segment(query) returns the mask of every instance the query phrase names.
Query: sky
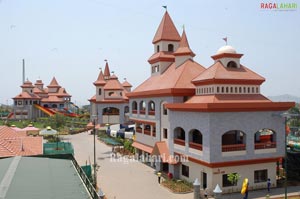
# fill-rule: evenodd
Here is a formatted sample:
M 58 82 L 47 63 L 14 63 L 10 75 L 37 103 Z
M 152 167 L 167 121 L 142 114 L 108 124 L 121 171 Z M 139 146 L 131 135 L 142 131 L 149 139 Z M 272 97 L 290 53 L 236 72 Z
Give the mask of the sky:
M 135 88 L 150 76 L 150 64 L 146 61 L 154 52 L 152 40 L 165 11 L 162 6 L 167 5 L 167 9 L 180 35 L 184 25 L 191 49 L 197 56 L 193 59 L 207 68 L 213 64 L 212 56 L 226 43 L 221 38 L 228 37 L 228 45 L 234 46 L 238 53 L 244 54 L 241 60 L 242 64 L 266 78 L 262 86 L 262 93 L 266 96 L 289 94 L 300 96 L 300 85 L 298 81 L 300 73 L 300 0 L 286 1 L 264 1 L 253 0 L 249 1 L 231 0 L 219 1 L 189 0 L 185 1 L 169 0 L 81 0 L 0 0 L 0 104 L 12 104 L 12 98 L 21 93 L 22 75 L 22 59 L 25 59 L 26 69 L 25 77 L 33 83 L 38 79 L 42 79 L 45 85 L 49 85 L 51 79 L 55 76 L 59 84 L 66 89 L 68 93 L 72 95 L 72 101 L 80 106 L 89 104 L 88 100 L 96 93 L 93 83 L 97 78 L 100 68 L 104 68 L 106 58 L 111 69 L 118 77 L 121 83 L 126 78 Z M 262 9 L 261 4 L 266 2 L 281 3 L 296 3 L 298 8 L 291 10 Z

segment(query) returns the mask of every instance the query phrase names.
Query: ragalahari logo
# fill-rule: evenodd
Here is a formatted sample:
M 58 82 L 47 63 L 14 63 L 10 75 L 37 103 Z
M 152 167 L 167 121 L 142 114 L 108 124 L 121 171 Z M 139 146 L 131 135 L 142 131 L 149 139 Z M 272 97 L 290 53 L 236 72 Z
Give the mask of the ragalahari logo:
M 260 4 L 260 8 L 263 10 L 281 11 L 296 11 L 298 7 L 297 3 L 293 3 L 283 2 L 279 3 L 275 2 L 261 2 Z

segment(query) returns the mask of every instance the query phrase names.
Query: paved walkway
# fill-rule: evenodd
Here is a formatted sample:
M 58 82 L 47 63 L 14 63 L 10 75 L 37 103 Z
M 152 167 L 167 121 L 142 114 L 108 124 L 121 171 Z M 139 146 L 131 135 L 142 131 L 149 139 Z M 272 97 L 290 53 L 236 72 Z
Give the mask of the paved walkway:
M 174 194 L 158 184 L 157 177 L 154 173 L 155 170 L 148 166 L 142 163 L 127 159 L 119 158 L 117 159 L 111 158 L 111 154 L 112 148 L 98 141 L 96 141 L 96 150 L 97 164 L 100 165 L 97 175 L 98 184 L 106 195 L 108 199 L 170 199 L 193 199 L 193 193 L 185 194 Z M 77 135 L 65 136 L 65 141 L 69 141 L 73 143 L 76 159 L 80 165 L 85 165 L 90 160 L 93 165 L 93 135 L 86 133 L 82 133 Z
M 108 199 L 154 199 L 193 199 L 193 193 L 185 194 L 174 194 L 169 191 L 157 183 L 157 176 L 154 174 L 155 170 L 142 163 L 120 157 L 116 159 L 111 157 L 111 147 L 108 146 L 96 140 L 96 150 L 97 164 L 100 165 L 97 175 L 98 184 L 105 193 Z M 76 159 L 80 165 L 84 165 L 90 162 L 93 164 L 93 135 L 85 133 L 74 135 L 64 137 L 65 141 L 69 141 L 73 143 Z M 249 191 L 249 199 L 258 198 L 265 199 L 267 194 L 266 190 Z M 283 188 L 276 188 L 271 189 L 270 198 L 280 195 L 283 196 L 284 190 Z M 222 195 L 222 199 L 241 199 L 242 195 L 238 193 L 233 194 L 226 194 Z M 288 192 L 293 195 L 298 194 L 300 197 L 300 186 L 296 187 L 288 187 Z

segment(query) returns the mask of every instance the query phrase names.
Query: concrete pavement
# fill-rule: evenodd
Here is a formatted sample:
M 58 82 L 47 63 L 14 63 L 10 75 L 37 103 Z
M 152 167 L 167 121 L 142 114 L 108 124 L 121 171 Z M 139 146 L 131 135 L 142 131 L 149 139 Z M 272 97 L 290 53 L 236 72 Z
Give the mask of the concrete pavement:
M 96 143 L 96 150 L 97 164 L 100 165 L 97 175 L 98 184 L 106 195 L 108 199 L 154 199 L 164 199 L 168 198 L 175 199 L 193 199 L 193 193 L 185 194 L 174 194 L 165 188 L 159 185 L 157 177 L 154 173 L 156 171 L 145 164 L 128 159 L 119 158 L 117 159 L 111 158 L 111 148 L 97 140 Z M 90 160 L 93 165 L 93 135 L 86 133 L 81 133 L 81 134 L 66 136 L 64 137 L 65 141 L 69 141 L 73 144 L 75 152 L 75 157 L 80 165 L 85 165 Z
M 111 157 L 112 148 L 96 140 L 96 152 L 97 164 L 100 165 L 97 175 L 98 184 L 106 195 L 107 199 L 154 199 L 164 199 L 168 198 L 173 199 L 193 199 L 193 193 L 185 194 L 174 194 L 158 184 L 154 169 L 142 163 L 134 161 L 130 159 L 120 157 L 116 159 Z M 82 134 L 64 136 L 65 141 L 69 141 L 73 144 L 75 152 L 75 157 L 80 165 L 84 165 L 90 162 L 93 164 L 93 136 L 88 133 L 81 133 Z M 249 199 L 255 198 L 260 199 L 265 199 L 266 197 L 267 191 L 265 190 L 249 191 Z M 284 190 L 283 188 L 276 188 L 271 189 L 270 198 L 281 196 L 283 196 Z M 226 194 L 222 195 L 222 199 L 241 199 L 242 195 L 238 193 Z M 300 196 L 300 186 L 293 187 L 288 187 L 288 193 L 294 195 Z

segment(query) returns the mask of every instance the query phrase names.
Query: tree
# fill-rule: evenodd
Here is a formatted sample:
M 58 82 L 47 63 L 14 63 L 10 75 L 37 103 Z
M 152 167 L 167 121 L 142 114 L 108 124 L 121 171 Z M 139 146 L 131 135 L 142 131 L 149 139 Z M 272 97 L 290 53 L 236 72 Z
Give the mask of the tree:
M 232 185 L 237 185 L 237 183 L 241 176 L 239 174 L 235 173 L 229 173 L 231 174 L 227 174 L 227 179 L 230 183 L 231 182 Z

